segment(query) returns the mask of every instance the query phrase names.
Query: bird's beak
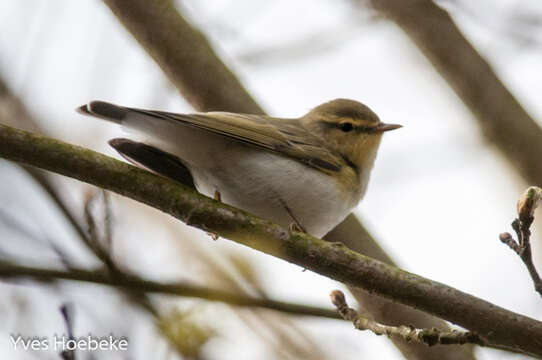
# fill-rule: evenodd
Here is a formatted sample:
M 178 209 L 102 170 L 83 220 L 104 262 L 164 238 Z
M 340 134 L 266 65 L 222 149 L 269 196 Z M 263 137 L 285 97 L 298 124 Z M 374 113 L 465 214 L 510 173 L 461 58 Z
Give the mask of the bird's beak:
M 402 125 L 394 124 L 379 123 L 373 130 L 373 132 L 383 132 L 392 130 L 397 129 L 402 127 Z

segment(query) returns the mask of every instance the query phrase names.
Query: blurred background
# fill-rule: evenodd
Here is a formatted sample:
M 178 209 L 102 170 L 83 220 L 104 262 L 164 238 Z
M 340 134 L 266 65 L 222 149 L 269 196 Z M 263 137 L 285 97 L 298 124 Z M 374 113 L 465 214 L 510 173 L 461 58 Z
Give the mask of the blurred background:
M 484 139 L 476 118 L 403 30 L 364 1 L 312 0 L 284 1 L 176 0 L 178 11 L 207 37 L 214 49 L 268 114 L 283 117 L 298 117 L 322 102 L 341 97 L 358 100 L 368 105 L 386 122 L 403 124 L 404 128 L 384 137 L 366 197 L 355 212 L 386 252 L 404 269 L 454 287 L 518 313 L 542 319 L 542 304 L 520 259 L 498 240 L 498 234 L 509 230 L 519 195 L 528 184 L 498 150 L 498 145 Z M 209 236 L 149 207 L 70 179 L 54 175 L 46 178 L 58 198 L 54 202 L 43 188 L 42 173 L 31 173 L 15 164 L 0 159 L 0 260 L 21 265 L 51 269 L 100 268 L 103 261 L 91 253 L 69 219 L 71 215 L 84 235 L 94 232 L 117 268 L 150 280 L 164 282 L 183 281 L 216 289 L 329 308 L 329 292 L 344 285 L 224 239 L 213 241 Z M 384 337 L 353 330 L 351 323 L 336 320 L 286 315 L 268 310 L 245 309 L 195 298 L 135 294 L 101 285 L 78 282 L 42 282 L 6 277 L 0 284 L 0 358 L 13 359 L 60 359 L 58 352 L 13 350 L 9 335 L 42 336 L 65 333 L 70 326 L 76 336 L 112 334 L 129 338 L 128 352 L 77 353 L 77 359 L 277 359 L 400 359 L 404 356 Z M 95 98 L 129 106 L 180 112 L 194 111 L 150 57 L 104 4 L 96 0 L 2 0 L 0 7 L 0 82 L 4 84 L 0 106 L 0 122 L 39 132 L 116 157 L 106 140 L 124 135 L 115 125 L 78 115 L 73 109 Z M 465 36 L 534 119 L 542 119 L 542 4 L 537 1 L 447 1 L 435 2 L 447 11 Z M 516 359 L 528 357 L 489 349 L 475 348 L 476 359 Z M 542 267 L 541 247 L 536 219 L 532 246 L 536 264 Z M 59 309 L 67 303 L 70 310 L 67 322 Z M 59 210 L 58 201 L 66 205 L 66 211 Z

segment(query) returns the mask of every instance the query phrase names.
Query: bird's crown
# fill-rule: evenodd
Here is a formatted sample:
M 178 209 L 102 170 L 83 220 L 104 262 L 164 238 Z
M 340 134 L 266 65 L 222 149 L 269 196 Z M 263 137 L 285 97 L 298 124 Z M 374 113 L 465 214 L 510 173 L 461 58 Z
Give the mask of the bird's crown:
M 330 123 L 335 123 L 343 121 L 351 121 L 356 126 L 362 129 L 370 128 L 380 123 L 379 117 L 367 106 L 357 101 L 346 99 L 335 99 L 317 106 L 303 117 L 312 121 L 324 121 Z

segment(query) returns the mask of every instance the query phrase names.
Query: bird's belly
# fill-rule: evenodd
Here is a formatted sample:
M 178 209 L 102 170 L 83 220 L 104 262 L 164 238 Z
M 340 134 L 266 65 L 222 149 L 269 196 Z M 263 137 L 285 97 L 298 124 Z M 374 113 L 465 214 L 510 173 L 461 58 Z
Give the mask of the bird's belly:
M 228 160 L 224 159 L 224 165 L 218 165 L 211 169 L 191 169 L 199 191 L 211 197 L 218 190 L 223 202 L 242 209 L 261 217 L 285 226 L 297 221 L 310 234 L 319 237 L 324 235 L 345 218 L 359 200 L 354 194 L 345 194 L 331 176 L 304 165 L 292 159 L 255 149 L 243 147 L 240 151 L 228 154 Z

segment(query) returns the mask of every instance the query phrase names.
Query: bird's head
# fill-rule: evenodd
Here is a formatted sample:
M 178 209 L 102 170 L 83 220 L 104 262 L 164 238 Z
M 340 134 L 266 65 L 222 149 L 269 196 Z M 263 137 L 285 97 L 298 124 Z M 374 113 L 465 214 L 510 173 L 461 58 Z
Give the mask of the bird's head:
M 382 123 L 379 118 L 370 108 L 359 102 L 346 99 L 336 99 L 318 106 L 301 118 L 302 124 L 308 131 L 321 138 L 326 145 L 340 154 L 349 163 L 360 170 L 372 166 L 383 133 L 401 127 L 400 125 Z

